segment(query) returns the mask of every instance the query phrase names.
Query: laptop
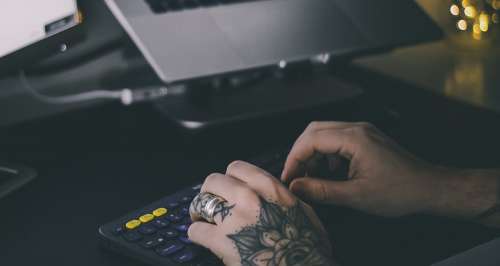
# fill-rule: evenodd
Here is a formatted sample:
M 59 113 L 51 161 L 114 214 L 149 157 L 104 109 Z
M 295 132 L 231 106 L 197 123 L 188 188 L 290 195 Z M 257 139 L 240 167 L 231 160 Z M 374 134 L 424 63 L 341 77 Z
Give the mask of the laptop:
M 111 11 L 163 82 L 170 83 L 207 77 L 268 66 L 284 66 L 290 63 L 303 61 L 325 54 L 332 60 L 341 56 L 354 56 L 392 48 L 396 46 L 434 40 L 441 37 L 441 31 L 413 0 L 384 0 L 380 1 L 360 0 L 104 0 Z

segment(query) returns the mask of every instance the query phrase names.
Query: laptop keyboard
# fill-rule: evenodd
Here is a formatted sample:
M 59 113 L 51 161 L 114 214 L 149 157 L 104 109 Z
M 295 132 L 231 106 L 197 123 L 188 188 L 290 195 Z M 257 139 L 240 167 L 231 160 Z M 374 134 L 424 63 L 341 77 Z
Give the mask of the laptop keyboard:
M 168 12 L 177 11 L 202 7 L 206 7 L 226 4 L 230 4 L 251 1 L 255 0 L 145 0 L 146 2 L 154 13 L 160 14 Z

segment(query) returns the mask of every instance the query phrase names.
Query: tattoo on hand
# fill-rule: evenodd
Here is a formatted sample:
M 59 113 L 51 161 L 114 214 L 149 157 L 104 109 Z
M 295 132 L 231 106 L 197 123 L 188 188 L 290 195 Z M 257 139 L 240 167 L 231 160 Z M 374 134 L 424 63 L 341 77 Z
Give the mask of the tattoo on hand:
M 220 214 L 221 218 L 221 222 L 223 222 L 226 217 L 231 215 L 231 209 L 232 209 L 236 206 L 234 205 L 236 204 L 230 205 L 226 202 L 221 203 L 223 204 L 218 204 L 215 209 L 214 214 L 214 216 L 216 216 Z
M 286 209 L 276 204 L 261 199 L 260 215 L 257 223 L 253 225 L 245 227 L 238 232 L 234 234 L 227 235 L 235 244 L 240 256 L 242 266 L 249 266 L 266 265 L 271 266 L 284 265 L 288 266 L 295 265 L 308 265 L 312 266 L 331 265 L 332 263 L 331 259 L 320 250 L 321 244 L 318 234 L 310 222 L 300 203 Z

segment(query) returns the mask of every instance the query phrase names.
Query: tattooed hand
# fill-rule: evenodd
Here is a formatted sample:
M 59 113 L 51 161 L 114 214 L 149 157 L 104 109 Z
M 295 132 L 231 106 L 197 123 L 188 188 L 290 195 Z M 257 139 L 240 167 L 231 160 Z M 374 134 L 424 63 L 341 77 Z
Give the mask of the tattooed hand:
M 226 174 L 213 174 L 207 177 L 201 190 L 224 198 L 228 202 L 219 208 L 215 215 L 215 224 L 210 224 L 203 221 L 194 222 L 189 229 L 188 234 L 192 241 L 208 248 L 223 260 L 226 265 L 241 265 L 250 266 L 265 265 L 269 266 L 310 265 L 314 266 L 327 265 L 334 265 L 331 255 L 331 246 L 324 228 L 311 207 L 299 200 L 282 185 L 279 181 L 263 170 L 245 162 L 237 161 L 229 165 Z M 199 199 L 200 208 L 203 203 L 203 199 Z

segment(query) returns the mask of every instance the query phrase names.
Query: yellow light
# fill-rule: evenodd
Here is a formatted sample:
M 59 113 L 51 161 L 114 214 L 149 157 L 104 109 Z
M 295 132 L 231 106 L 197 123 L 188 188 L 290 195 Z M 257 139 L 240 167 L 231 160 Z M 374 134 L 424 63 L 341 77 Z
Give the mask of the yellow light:
M 473 25 L 473 32 L 476 33 L 481 33 L 480 25 L 476 23 Z
M 464 7 L 464 8 L 470 5 L 469 1 L 467 0 L 462 0 L 462 7 Z
M 78 23 L 82 23 L 83 21 L 83 14 L 79 9 L 78 12 L 76 14 L 76 20 Z
M 451 5 L 450 9 L 450 13 L 455 16 L 458 16 L 460 13 L 460 9 L 457 5 L 453 4 L 454 5 Z
M 491 3 L 492 7 L 496 10 L 500 9 L 500 0 L 492 0 Z
M 488 31 L 489 25 L 489 16 L 485 13 L 481 13 L 479 17 L 479 26 L 481 31 L 486 32 Z
M 457 27 L 458 29 L 463 31 L 467 30 L 467 22 L 464 20 L 462 19 L 457 22 Z
M 468 6 L 464 9 L 464 13 L 467 17 L 472 18 L 476 17 L 477 13 L 477 11 L 475 7 L 473 6 Z

